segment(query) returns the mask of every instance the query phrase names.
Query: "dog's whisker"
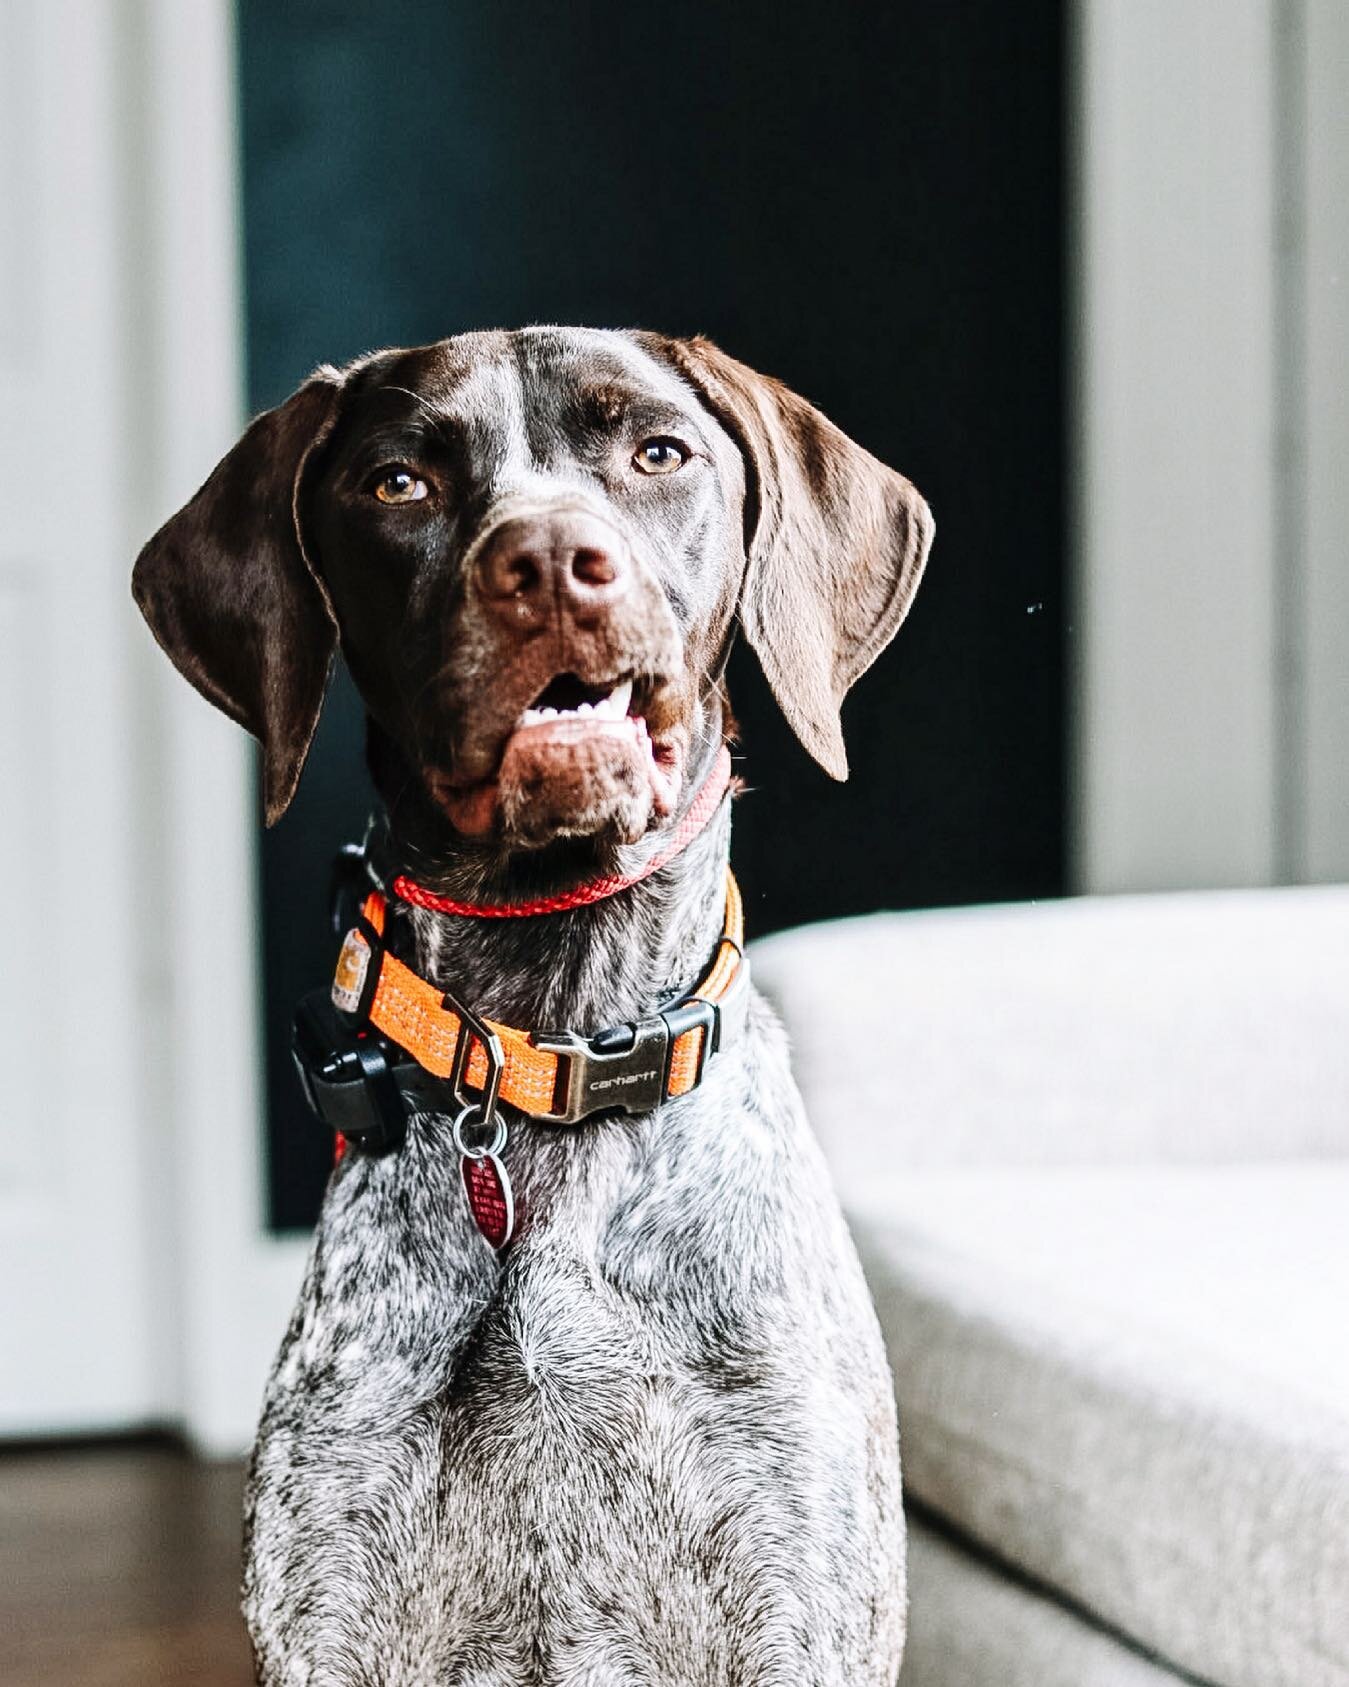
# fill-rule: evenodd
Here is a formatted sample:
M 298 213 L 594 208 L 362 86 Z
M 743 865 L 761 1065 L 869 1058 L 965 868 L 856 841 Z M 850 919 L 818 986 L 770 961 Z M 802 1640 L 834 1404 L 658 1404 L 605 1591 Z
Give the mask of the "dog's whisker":
M 376 390 L 405 396 L 414 402 L 419 412 L 428 422 L 435 433 L 442 434 L 450 421 L 443 413 L 438 411 L 422 396 L 413 389 L 392 383 L 382 383 Z

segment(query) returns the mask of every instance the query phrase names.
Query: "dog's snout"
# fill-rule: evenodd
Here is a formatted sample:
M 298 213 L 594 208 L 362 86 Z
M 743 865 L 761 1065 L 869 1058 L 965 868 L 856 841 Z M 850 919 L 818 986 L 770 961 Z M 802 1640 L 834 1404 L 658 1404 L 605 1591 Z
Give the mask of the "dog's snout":
M 514 621 L 522 606 L 543 608 L 556 603 L 566 605 L 573 613 L 606 610 L 626 593 L 632 573 L 625 546 L 619 534 L 606 523 L 582 511 L 555 511 L 510 519 L 499 526 L 484 547 L 478 562 L 479 589 L 487 603 Z

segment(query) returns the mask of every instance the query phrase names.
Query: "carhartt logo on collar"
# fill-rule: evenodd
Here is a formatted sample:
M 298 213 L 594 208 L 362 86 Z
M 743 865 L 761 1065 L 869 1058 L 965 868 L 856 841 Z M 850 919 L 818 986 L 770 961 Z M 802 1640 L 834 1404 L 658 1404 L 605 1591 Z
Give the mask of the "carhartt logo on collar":
M 607 1090 L 616 1087 L 648 1082 L 660 1075 L 655 1068 L 645 1071 L 628 1073 L 606 1078 L 598 1078 L 590 1082 L 587 1087 L 590 1092 Z
M 359 929 L 352 928 L 347 934 L 337 961 L 331 991 L 331 998 L 335 1007 L 344 1012 L 356 1013 L 360 1006 L 371 959 L 371 947 Z

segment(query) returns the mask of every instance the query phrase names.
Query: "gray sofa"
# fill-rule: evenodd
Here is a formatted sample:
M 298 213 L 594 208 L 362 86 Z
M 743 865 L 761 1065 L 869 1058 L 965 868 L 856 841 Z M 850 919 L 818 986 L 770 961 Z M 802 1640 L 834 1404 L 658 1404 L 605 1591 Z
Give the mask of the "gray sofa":
M 754 973 L 790 1025 L 798 1075 L 864 1258 L 896 1372 L 911 1523 L 911 1629 L 902 1687 L 1142 1687 L 1196 1678 L 1219 1687 L 1349 1687 L 1349 887 L 1105 899 L 876 917 L 785 933 L 755 946 Z

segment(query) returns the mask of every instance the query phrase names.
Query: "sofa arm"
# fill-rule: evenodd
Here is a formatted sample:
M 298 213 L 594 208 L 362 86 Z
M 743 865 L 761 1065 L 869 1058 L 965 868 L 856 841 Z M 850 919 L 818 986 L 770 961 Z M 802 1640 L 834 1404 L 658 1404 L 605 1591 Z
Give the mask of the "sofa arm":
M 1349 886 L 1084 899 L 914 914 L 884 914 L 802 928 L 767 939 L 753 948 L 754 977 L 788 1024 L 796 1070 L 812 1121 L 845 1187 L 887 1168 L 925 1165 L 1228 1160 L 1344 1153 L 1349 1144 Z

